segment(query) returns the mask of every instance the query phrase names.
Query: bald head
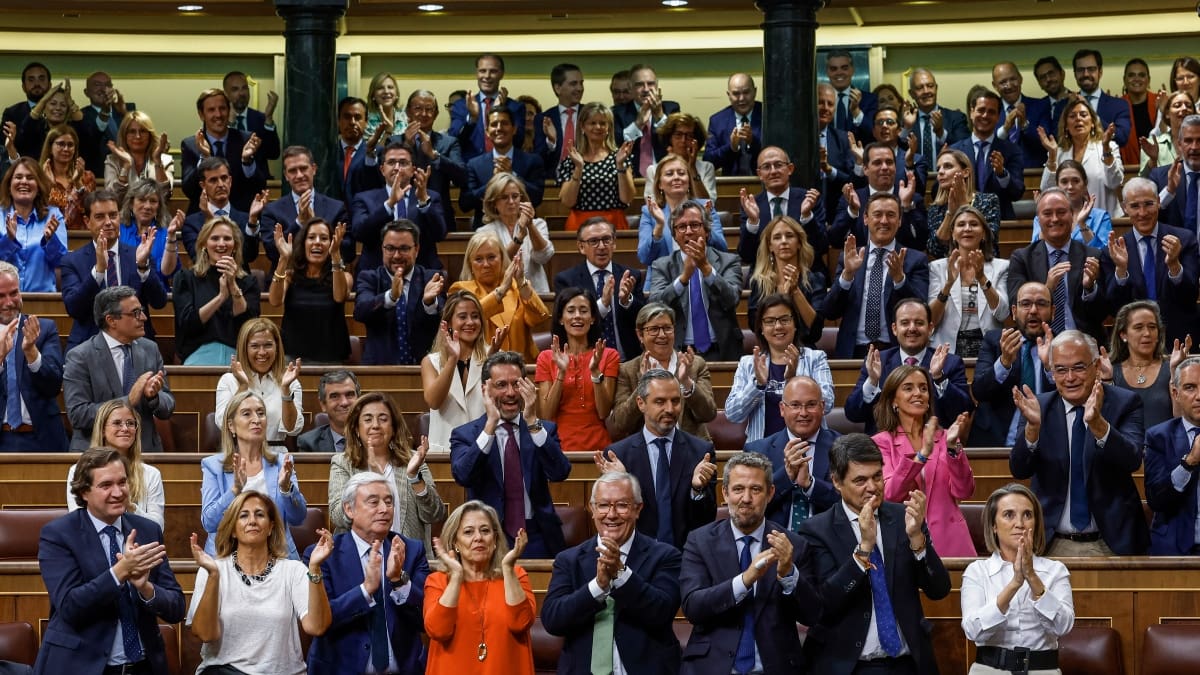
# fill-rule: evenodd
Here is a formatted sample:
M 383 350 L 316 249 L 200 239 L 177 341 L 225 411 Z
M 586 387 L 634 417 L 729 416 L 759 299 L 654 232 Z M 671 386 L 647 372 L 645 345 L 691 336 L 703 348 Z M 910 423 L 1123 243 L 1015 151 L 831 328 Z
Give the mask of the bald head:
M 756 86 L 750 75 L 743 73 L 735 73 L 729 77 L 727 84 L 727 97 L 734 112 L 739 115 L 748 115 L 754 110 L 756 99 Z
M 992 70 L 992 87 L 1001 97 L 1006 104 L 1014 104 L 1020 100 L 1023 80 L 1017 67 L 1012 61 L 1003 61 L 995 65 Z

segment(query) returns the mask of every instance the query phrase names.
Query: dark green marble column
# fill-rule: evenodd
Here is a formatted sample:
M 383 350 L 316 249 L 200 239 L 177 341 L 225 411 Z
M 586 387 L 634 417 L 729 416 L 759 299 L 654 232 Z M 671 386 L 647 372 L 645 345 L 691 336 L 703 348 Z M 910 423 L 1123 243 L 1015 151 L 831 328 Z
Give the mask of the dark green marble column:
M 816 55 L 815 32 L 818 26 L 815 14 L 826 5 L 826 0 L 756 0 L 755 5 L 763 14 L 764 90 L 764 112 L 762 130 L 765 145 L 775 145 L 787 150 L 795 165 L 791 183 L 802 186 L 818 186 L 819 144 L 817 136 L 815 59 Z
M 283 146 L 299 144 L 309 147 L 320 170 L 316 180 L 318 191 L 328 194 L 338 182 L 340 165 L 335 147 L 336 131 L 335 68 L 338 21 L 346 12 L 348 0 L 275 0 L 276 13 L 284 20 L 286 79 L 284 91 L 285 112 L 282 139 Z

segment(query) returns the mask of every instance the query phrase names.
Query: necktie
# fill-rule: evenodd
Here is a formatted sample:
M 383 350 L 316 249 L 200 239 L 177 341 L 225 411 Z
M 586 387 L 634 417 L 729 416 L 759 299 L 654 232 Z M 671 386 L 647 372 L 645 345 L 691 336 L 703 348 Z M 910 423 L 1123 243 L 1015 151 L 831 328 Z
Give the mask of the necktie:
M 910 356 L 906 357 L 904 361 L 906 365 L 913 366 L 918 365 L 918 360 L 914 357 Z
M 811 507 L 808 496 L 804 492 L 802 488 L 797 486 L 793 489 L 792 504 L 790 518 L 789 529 L 797 533 L 800 526 L 811 514 Z
M 122 631 L 124 653 L 128 663 L 135 663 L 143 659 L 143 652 L 139 637 L 137 625 L 135 618 L 135 609 L 128 585 L 123 584 L 118 599 L 119 620 Z M 120 541 L 121 533 L 113 526 L 109 525 L 102 529 L 101 533 L 107 535 L 109 543 L 109 564 L 117 564 L 117 555 L 120 551 Z
M 984 191 L 987 181 L 987 173 L 990 166 L 987 149 L 990 143 L 986 141 L 976 141 L 975 174 L 977 183 L 976 187 L 978 191 Z
M 836 124 L 836 128 L 841 131 L 845 131 L 849 130 L 849 120 L 847 100 L 848 95 L 845 91 L 838 94 L 838 104 Z
M 1011 131 L 1008 136 L 1008 139 L 1014 143 L 1018 141 L 1021 129 L 1021 124 L 1014 124 Z M 998 122 L 1002 129 L 1009 116 L 1011 116 L 1015 107 L 1015 104 L 1007 104 L 1003 118 Z
M 1052 329 L 1056 336 L 1066 329 L 1066 317 L 1069 305 L 1067 293 L 1067 275 L 1063 275 L 1058 283 L 1052 291 L 1052 298 L 1055 310 L 1052 320 Z M 1052 266 L 1062 262 L 1066 255 L 1063 251 L 1055 249 L 1051 252 Z
M 697 353 L 702 354 L 707 353 L 712 346 L 712 339 L 709 327 L 707 312 L 703 298 L 702 280 L 699 269 L 696 269 L 689 284 L 689 312 L 692 325 L 693 344 Z
M 667 454 L 668 438 L 657 438 L 652 442 L 658 447 L 658 456 L 656 462 L 656 473 L 654 479 L 655 498 L 658 514 L 658 525 L 656 537 L 658 541 L 675 546 L 671 502 L 671 493 L 669 481 L 670 475 L 670 464 Z
M 881 646 L 890 657 L 895 657 L 899 655 L 902 648 L 901 642 L 887 585 L 883 559 L 879 551 L 880 542 L 871 551 L 869 558 L 871 564 L 869 575 L 874 606 L 877 631 Z
M 237 114 L 236 127 L 238 130 L 245 131 L 247 130 L 246 119 L 245 113 L 242 113 L 238 115 Z
M 882 248 L 877 248 L 873 250 L 874 257 L 870 272 L 870 281 L 866 301 L 866 312 L 864 324 L 864 332 L 869 342 L 878 341 L 883 332 L 884 320 L 882 316 L 882 305 L 884 266 L 884 256 L 888 250 Z
M 934 148 L 933 131 L 929 114 L 921 114 L 921 136 L 922 140 L 921 151 L 926 158 L 930 158 L 935 157 L 934 152 Z
M 754 175 L 752 162 L 751 149 L 751 143 L 747 142 L 742 142 L 738 150 L 737 165 L 737 175 Z M 747 116 L 741 115 L 738 120 L 738 126 L 749 128 L 751 123 Z
M 1151 300 L 1157 300 L 1156 262 L 1154 252 L 1154 243 L 1155 239 L 1153 235 L 1147 235 L 1140 240 L 1143 245 L 1144 253 L 1142 261 L 1142 267 L 1143 275 L 1146 287 L 1147 297 Z
M 347 146 L 344 151 L 343 174 L 343 181 L 347 178 L 353 159 L 354 154 L 357 149 L 353 146 Z
M 1188 182 L 1186 199 L 1184 205 L 1184 219 L 1185 227 L 1194 233 L 1197 229 L 1197 225 L 1198 189 L 1200 189 L 1200 179 L 1198 179 L 1197 172 L 1189 172 L 1187 175 Z
M 394 209 L 394 220 L 407 219 L 407 195 L 398 200 Z
M 337 452 L 344 452 L 345 448 L 345 437 L 340 437 L 335 442 L 335 448 Z
M 397 351 L 399 365 L 414 365 L 413 356 L 409 342 L 408 307 L 408 285 L 406 282 L 400 298 L 396 301 Z
M 5 421 L 12 430 L 22 425 L 21 398 L 18 380 L 20 364 L 18 356 L 21 352 L 20 345 L 23 338 L 23 328 L 19 327 L 14 340 L 14 346 L 9 352 L 5 364 Z M 21 321 L 22 317 L 18 315 L 14 320 Z
M 1029 387 L 1031 391 L 1038 393 L 1036 372 L 1034 363 L 1033 350 L 1034 343 L 1030 340 L 1026 340 L 1021 347 L 1021 378 L 1022 384 Z
M 649 166 L 653 164 L 655 158 L 652 137 L 654 132 L 652 114 L 642 130 L 642 138 L 639 139 L 638 160 L 639 175 L 645 176 Z
M 110 288 L 119 286 L 118 265 L 115 251 L 109 250 L 107 253 L 106 286 Z
M 376 673 L 386 673 L 389 663 L 389 644 L 386 620 L 385 598 L 383 590 L 383 580 L 381 579 L 379 588 L 373 593 L 374 605 L 371 609 L 371 619 L 370 642 L 371 661 Z M 364 559 L 369 563 L 370 549 L 364 553 Z
M 486 131 L 490 115 L 493 105 L 493 100 L 491 96 L 486 96 L 484 99 L 484 112 L 481 126 L 484 130 L 484 139 L 485 151 L 489 152 L 489 153 L 493 151 L 493 143 Z
M 782 216 L 783 214 L 782 206 L 783 198 L 781 197 L 772 197 L 770 201 L 772 206 L 772 216 L 773 218 Z
M 570 148 L 573 145 L 575 136 L 575 125 L 573 117 L 575 112 L 573 108 L 568 108 L 565 110 L 566 120 L 563 127 L 563 138 L 559 139 L 560 151 L 560 161 L 568 157 Z
M 1073 528 L 1078 531 L 1083 531 L 1090 523 L 1085 474 L 1084 449 L 1085 434 L 1088 434 L 1084 421 L 1084 408 L 1080 406 L 1074 406 L 1071 411 L 1075 414 L 1070 444 L 1071 463 L 1070 486 L 1070 521 Z
M 736 673 L 749 673 L 754 669 L 755 653 L 754 614 L 754 590 L 752 586 L 750 592 L 743 601 L 743 624 L 732 670 Z M 740 556 L 740 567 L 743 572 L 751 565 L 751 544 L 755 541 L 754 537 L 748 535 L 740 538 L 743 544 Z
M 612 305 L 609 310 L 609 315 L 601 319 L 601 323 L 606 346 L 617 348 L 617 340 L 615 332 L 615 315 L 619 302 L 618 293 L 614 291 Z M 607 280 L 608 271 L 601 269 L 596 272 L 596 289 L 597 297 L 602 297 L 603 293 L 603 289 Z
M 119 345 L 124 357 L 124 361 L 122 371 L 122 379 L 123 395 L 128 396 L 135 380 L 135 375 L 131 345 Z
M 225 157 L 225 141 L 221 140 L 214 141 L 214 156 L 221 157 Z
M 516 438 L 517 428 L 510 422 L 504 422 L 503 426 L 507 434 L 507 438 L 504 448 L 504 467 L 503 471 L 504 493 L 504 528 L 509 535 L 515 538 L 519 530 L 525 527 L 524 486 L 520 455 Z
M 220 208 L 216 210 L 214 215 L 220 217 L 225 217 L 229 215 L 229 210 Z
M 613 638 L 615 618 L 614 600 L 608 596 L 605 600 L 605 607 L 594 617 L 590 672 L 594 675 L 613 675 Z

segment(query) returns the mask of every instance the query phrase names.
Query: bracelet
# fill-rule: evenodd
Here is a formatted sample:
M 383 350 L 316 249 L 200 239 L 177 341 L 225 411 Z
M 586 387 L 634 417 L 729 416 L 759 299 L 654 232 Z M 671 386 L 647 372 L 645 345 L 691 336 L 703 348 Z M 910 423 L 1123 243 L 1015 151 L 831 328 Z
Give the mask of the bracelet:
M 286 281 L 288 275 L 277 271 L 273 273 L 273 280 Z
M 279 493 L 282 495 L 289 496 L 291 495 L 293 491 L 291 485 L 289 484 L 288 488 L 286 491 L 281 488 L 280 487 Z
M 939 292 L 936 297 L 936 299 L 944 304 L 948 302 L 950 296 L 943 292 Z
M 928 458 L 919 451 L 915 453 L 914 460 L 919 463 L 924 464 L 927 462 Z

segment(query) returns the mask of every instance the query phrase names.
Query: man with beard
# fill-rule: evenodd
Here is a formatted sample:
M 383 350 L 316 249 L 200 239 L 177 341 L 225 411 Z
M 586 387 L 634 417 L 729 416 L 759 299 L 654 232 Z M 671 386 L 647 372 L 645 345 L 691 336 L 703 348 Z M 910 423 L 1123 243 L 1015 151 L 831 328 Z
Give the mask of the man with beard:
M 753 175 L 756 165 L 756 158 L 762 146 L 761 136 L 762 104 L 756 100 L 757 91 L 753 79 L 746 73 L 735 73 L 728 78 L 726 92 L 730 105 L 710 116 L 708 126 L 708 138 L 705 146 L 704 159 L 712 163 L 726 176 Z
M 265 207 L 259 219 L 259 235 L 263 248 L 273 267 L 278 263 L 279 255 L 275 242 L 275 229 L 277 224 L 282 226 L 283 235 L 289 238 L 298 233 L 304 224 L 315 218 L 325 220 L 332 234 L 337 225 L 347 223 L 348 219 L 345 203 L 316 191 L 314 183 L 317 166 L 308 147 L 294 145 L 285 149 L 283 155 L 283 169 L 290 193 L 282 196 Z M 356 256 L 354 238 L 347 236 L 341 241 L 341 258 L 344 264 L 351 264 Z M 294 241 L 293 246 L 303 248 L 304 242 Z M 298 256 L 303 258 L 305 254 L 298 252 Z
M 433 93 L 423 89 L 417 89 L 409 96 L 406 106 L 408 124 L 401 136 L 393 136 L 391 140 L 402 140 L 414 150 L 414 160 L 417 166 L 428 171 L 427 186 L 439 195 L 449 196 L 452 184 L 462 190 L 467 185 L 466 168 L 458 139 L 447 134 L 432 130 L 439 113 L 438 103 Z M 442 200 L 443 217 L 449 231 L 456 230 L 455 214 L 452 201 L 447 198 Z
M 1119 148 L 1127 143 L 1132 128 L 1131 113 L 1128 101 L 1107 94 L 1100 88 L 1100 80 L 1103 74 L 1103 57 L 1099 51 L 1090 49 L 1079 49 L 1073 57 L 1073 69 L 1080 97 L 1086 100 L 1099 119 L 1102 130 L 1113 124 L 1116 130 L 1113 139 Z
M 297 440 L 297 449 L 302 452 L 323 452 L 330 453 L 343 452 L 345 448 L 346 429 L 345 425 L 350 411 L 361 392 L 358 380 L 354 373 L 348 370 L 335 370 L 323 373 L 318 385 L 318 398 L 322 411 L 326 414 L 328 422 L 300 435 Z
M 483 200 L 490 179 L 499 173 L 511 173 L 520 179 L 532 205 L 536 207 L 542 203 L 545 187 L 545 172 L 540 157 L 524 152 L 515 144 L 514 135 L 516 130 L 515 119 L 507 109 L 496 108 L 487 117 L 487 136 L 491 143 L 491 150 L 475 157 L 467 162 L 467 188 L 460 192 L 459 207 L 464 212 L 475 211 L 472 227 L 477 228 L 483 224 Z
M 996 131 L 1002 101 L 998 95 L 985 89 L 981 89 L 969 100 L 969 110 L 972 126 L 972 135 L 950 146 L 967 155 L 973 162 L 977 191 L 996 194 L 999 202 L 1001 218 L 1009 221 L 1016 218 L 1012 202 L 1022 198 L 1025 188 L 1023 176 L 1025 163 L 1024 154 L 1021 147 L 997 135 Z
M 241 71 L 230 71 L 223 79 L 223 89 L 230 103 L 232 120 L 230 125 L 235 129 L 257 135 L 262 141 L 256 155 L 258 161 L 265 163 L 280 157 L 281 145 L 273 116 L 279 100 L 278 95 L 273 91 L 267 92 L 267 106 L 263 112 L 249 107 L 250 89 L 247 76 Z
M 1056 57 L 1052 55 L 1040 58 L 1035 64 L 1034 73 L 1040 87 L 1047 95 L 1043 100 L 1049 108 L 1050 130 L 1057 130 L 1060 117 L 1073 93 L 1065 87 L 1065 72 L 1061 64 Z
M 51 73 L 46 66 L 38 62 L 31 62 L 23 68 L 21 78 L 21 87 L 27 100 L 16 103 L 5 109 L 0 119 L 6 130 L 10 122 L 17 128 L 47 92 L 50 88 L 51 82 Z
M 789 181 L 795 167 L 785 150 L 776 146 L 769 146 L 758 153 L 757 172 L 765 190 L 753 196 L 743 187 L 739 194 L 742 214 L 738 248 L 738 255 L 745 264 L 753 265 L 757 258 L 761 230 L 776 217 L 786 215 L 793 218 L 804 227 L 808 243 L 814 250 L 813 270 L 827 277 L 825 254 L 828 249 L 824 225 L 826 217 L 819 190 L 792 186 Z
M 551 85 L 558 101 L 557 105 L 538 114 L 534 120 L 534 152 L 542 158 L 545 173 L 556 175 L 558 165 L 562 159 L 566 158 L 575 141 L 580 103 L 584 92 L 584 77 L 579 67 L 569 63 L 559 63 L 552 69 L 550 75 Z
M 18 269 L 10 263 L 0 261 L 0 356 L 4 364 L 0 376 L 4 378 L 3 397 L 3 431 L 0 435 L 0 452 L 34 452 L 67 451 L 68 442 L 58 402 L 63 376 L 63 357 L 55 321 L 23 314 Z
M 406 219 L 417 225 L 420 238 L 416 254 L 416 262 L 427 268 L 442 269 L 442 264 L 437 254 L 437 243 L 445 239 L 447 230 L 441 205 L 442 196 L 427 188 L 428 171 L 415 167 L 412 148 L 402 143 L 392 141 L 385 150 L 378 167 L 386 186 L 358 193 L 351 204 L 351 231 L 353 238 L 363 245 L 358 267 L 359 273 L 378 268 L 382 263 L 382 228 L 389 222 Z
M 903 246 L 921 251 L 925 249 L 928 239 L 928 225 L 924 199 L 917 189 L 918 182 L 915 171 L 906 171 L 903 178 L 898 180 L 896 155 L 893 149 L 878 143 L 872 143 L 864 149 L 864 171 L 867 181 L 866 187 L 855 188 L 853 184 L 843 185 L 842 196 L 834 213 L 830 218 L 831 224 L 827 233 L 828 245 L 838 247 L 844 246 L 848 235 L 852 234 L 861 242 L 869 237 L 865 211 L 862 207 L 876 194 L 883 193 L 895 195 L 901 205 L 901 218 L 895 236 Z

